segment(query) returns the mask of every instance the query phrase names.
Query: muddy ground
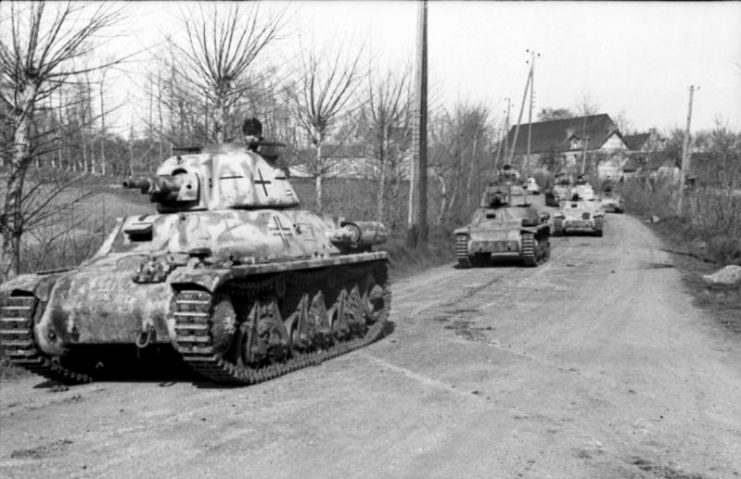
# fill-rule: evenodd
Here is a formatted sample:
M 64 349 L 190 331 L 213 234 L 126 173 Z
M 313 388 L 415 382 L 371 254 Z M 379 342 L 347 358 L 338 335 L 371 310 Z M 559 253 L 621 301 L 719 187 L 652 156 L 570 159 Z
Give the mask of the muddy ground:
M 36 376 L 0 382 L 0 478 L 126 477 L 413 478 L 741 478 L 741 345 L 693 305 L 668 254 L 647 227 L 630 216 L 609 215 L 605 237 L 554 237 L 551 262 L 535 269 L 507 266 L 463 270 L 447 265 L 398 282 L 393 286 L 392 334 L 370 347 L 263 384 L 240 388 L 222 388 L 192 380 L 99 382 L 58 392 Z

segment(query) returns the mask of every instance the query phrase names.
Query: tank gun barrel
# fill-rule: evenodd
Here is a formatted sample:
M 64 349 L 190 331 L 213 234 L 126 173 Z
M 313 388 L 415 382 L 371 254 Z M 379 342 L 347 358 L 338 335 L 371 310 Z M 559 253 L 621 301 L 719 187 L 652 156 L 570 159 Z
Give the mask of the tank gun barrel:
M 163 176 L 149 177 L 133 177 L 129 178 L 122 183 L 125 188 L 136 189 L 140 189 L 143 194 L 154 194 L 152 195 L 166 194 L 172 191 L 177 191 L 180 187 L 181 181 L 176 177 L 169 175 L 161 175 Z
M 387 239 L 388 235 L 388 231 L 384 224 L 376 221 L 361 221 L 357 222 L 343 222 L 340 228 L 334 231 L 330 237 L 331 242 L 339 246 L 366 247 L 384 243 Z
M 131 177 L 123 182 L 123 187 L 131 189 L 139 189 L 142 194 L 148 194 L 158 201 L 167 200 L 176 200 L 183 182 L 183 176 L 162 175 L 154 177 Z

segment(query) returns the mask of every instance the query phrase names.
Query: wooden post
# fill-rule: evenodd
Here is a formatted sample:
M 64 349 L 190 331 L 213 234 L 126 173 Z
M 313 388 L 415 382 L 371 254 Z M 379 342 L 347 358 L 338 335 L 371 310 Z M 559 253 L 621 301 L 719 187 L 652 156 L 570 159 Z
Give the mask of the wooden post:
M 534 51 L 530 51 L 531 57 L 530 88 L 530 101 L 529 105 L 528 128 L 528 134 L 526 155 L 528 166 L 530 161 L 531 147 L 532 125 L 532 115 L 534 96 L 534 76 L 535 64 L 536 52 Z M 538 53 L 537 56 L 541 56 Z
M 520 111 L 518 116 L 518 120 L 513 139 L 508 163 L 512 166 L 516 144 L 519 133 L 519 129 L 521 124 L 524 107 L 528 92 L 532 79 L 532 69 L 529 71 L 525 87 L 523 94 Z
M 685 133 L 684 133 L 681 164 L 679 183 L 679 188 L 677 208 L 677 214 L 681 216 L 683 209 L 684 184 L 686 172 L 689 166 L 690 144 L 691 146 L 690 135 L 690 130 L 693 102 L 693 98 L 695 87 L 694 85 L 690 85 L 689 90 L 689 99 Z
M 420 243 L 426 243 L 428 238 L 427 219 L 427 97 L 427 2 L 424 0 L 418 4 L 417 47 L 415 106 L 415 116 L 412 142 L 413 146 L 413 159 L 410 178 L 410 195 L 407 240 L 408 247 L 415 247 Z

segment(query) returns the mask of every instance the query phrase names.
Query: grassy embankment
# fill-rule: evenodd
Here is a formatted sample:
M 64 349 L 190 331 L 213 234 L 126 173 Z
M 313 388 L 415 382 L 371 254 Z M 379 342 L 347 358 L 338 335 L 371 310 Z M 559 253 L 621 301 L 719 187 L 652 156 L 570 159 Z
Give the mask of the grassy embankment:
M 674 263 L 681 273 L 684 281 L 697 306 L 711 313 L 722 325 L 735 334 L 741 334 L 741 285 L 712 285 L 702 280 L 702 275 L 712 273 L 727 265 L 734 264 L 741 265 L 741 196 L 716 190 L 701 189 L 687 193 L 684 215 L 676 216 L 676 197 L 670 188 L 657 188 L 650 192 L 637 183 L 627 183 L 623 190 L 627 212 L 645 220 L 656 216 L 660 221 L 649 224 L 663 241 L 667 250 L 673 253 Z

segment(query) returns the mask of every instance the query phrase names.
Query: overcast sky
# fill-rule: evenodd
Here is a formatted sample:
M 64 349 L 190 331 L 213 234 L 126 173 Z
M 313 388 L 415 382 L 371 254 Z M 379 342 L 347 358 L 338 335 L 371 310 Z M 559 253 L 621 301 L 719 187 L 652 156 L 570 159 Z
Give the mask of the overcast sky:
M 528 71 L 526 48 L 541 53 L 535 64 L 535 112 L 544 107 L 574 109 L 586 96 L 605 113 L 627 117 L 634 129 L 685 127 L 689 84 L 701 86 L 695 97 L 692 130 L 713 128 L 716 119 L 734 130 L 741 131 L 741 2 L 453 2 L 429 2 L 429 49 L 430 81 L 437 104 L 450 106 L 458 100 L 487 103 L 495 117 L 504 117 L 505 97 L 513 98 L 513 123 L 516 119 Z M 265 10 L 286 8 L 289 20 L 289 31 L 280 48 L 287 52 L 295 51 L 300 41 L 311 39 L 318 43 L 363 45 L 378 65 L 396 67 L 414 61 L 417 3 L 409 1 L 358 2 L 267 2 Z M 177 2 L 143 2 L 127 4 L 134 16 L 131 31 L 139 45 L 157 42 L 158 34 L 174 27 L 179 6 Z

